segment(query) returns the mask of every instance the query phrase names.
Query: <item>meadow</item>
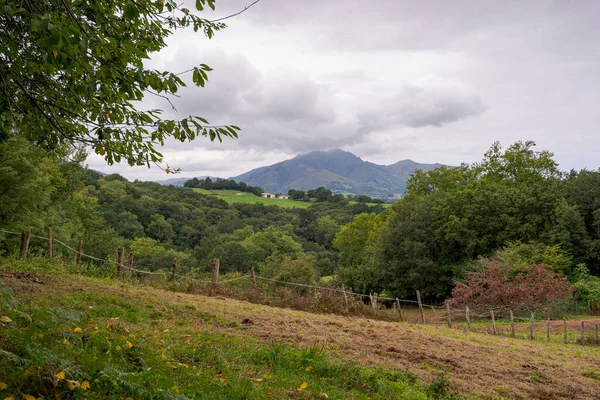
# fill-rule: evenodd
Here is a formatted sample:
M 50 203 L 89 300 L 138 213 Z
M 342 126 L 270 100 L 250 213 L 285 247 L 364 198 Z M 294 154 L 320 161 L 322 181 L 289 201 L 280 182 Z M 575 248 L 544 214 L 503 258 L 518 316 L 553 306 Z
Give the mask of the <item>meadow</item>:
M 275 205 L 286 208 L 307 208 L 313 203 L 293 200 L 274 199 L 263 198 L 250 193 L 246 193 L 233 190 L 215 190 L 215 191 L 197 188 L 192 189 L 198 193 L 217 197 L 225 201 L 230 204 L 237 203 L 253 204 L 258 203 L 262 203 L 265 205 Z
M 73 398 L 163 398 L 260 399 L 273 398 L 436 399 L 483 398 L 506 399 L 595 399 L 600 387 L 599 347 L 526 340 L 434 325 L 425 325 L 302 311 L 251 303 L 217 295 L 211 296 L 180 292 L 182 285 L 149 286 L 137 280 L 117 281 L 95 270 L 67 268 L 57 263 L 4 262 L 0 270 L 3 283 L 0 313 L 2 323 L 0 396 L 31 399 L 25 396 Z

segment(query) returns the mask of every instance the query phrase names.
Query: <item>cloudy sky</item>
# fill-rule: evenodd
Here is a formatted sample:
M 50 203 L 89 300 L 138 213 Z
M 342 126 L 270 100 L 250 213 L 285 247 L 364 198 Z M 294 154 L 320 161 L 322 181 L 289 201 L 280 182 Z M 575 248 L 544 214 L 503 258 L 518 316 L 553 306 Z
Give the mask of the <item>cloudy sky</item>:
M 204 62 L 213 68 L 206 88 L 188 87 L 173 101 L 178 111 L 167 114 L 182 117 L 199 114 L 214 124 L 235 124 L 242 128 L 239 139 L 215 144 L 201 138 L 191 143 L 168 142 L 163 149 L 166 163 L 182 168 L 181 178 L 206 175 L 229 177 L 309 151 L 342 148 L 374 163 L 389 164 L 405 158 L 420 162 L 454 164 L 477 161 L 494 140 L 508 145 L 518 140 L 536 140 L 538 148 L 553 151 L 562 169 L 600 167 L 600 109 L 600 0 L 522 1 L 418 1 L 380 0 L 373 2 L 349 0 L 262 0 L 242 14 L 227 21 L 228 28 L 209 40 L 199 33 L 181 32 L 169 38 L 168 47 L 154 57 L 148 66 L 177 72 Z M 160 169 L 132 168 L 125 165 L 106 167 L 102 159 L 90 155 L 89 167 L 106 172 L 118 172 L 130 179 L 158 180 L 170 178 Z M 218 18 L 243 9 L 254 0 L 217 0 L 217 10 L 205 13 L 208 19 Z M 148 107 L 170 108 L 158 98 L 146 101 Z

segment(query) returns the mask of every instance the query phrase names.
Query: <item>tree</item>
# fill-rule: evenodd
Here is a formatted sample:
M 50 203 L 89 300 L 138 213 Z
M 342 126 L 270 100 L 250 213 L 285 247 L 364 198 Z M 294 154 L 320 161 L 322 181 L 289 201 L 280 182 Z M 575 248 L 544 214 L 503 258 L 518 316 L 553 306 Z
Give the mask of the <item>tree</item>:
M 468 279 L 466 283 L 458 283 L 452 292 L 451 306 L 466 305 L 478 311 L 485 311 L 491 308 L 500 308 L 506 310 L 512 310 L 516 312 L 528 312 L 545 308 L 551 306 L 553 302 L 567 300 L 571 295 L 572 289 L 567 279 L 551 271 L 541 264 L 535 264 L 524 267 L 515 273 L 510 265 L 503 266 L 495 260 L 483 259 L 480 266 L 474 271 L 468 274 Z
M 131 165 L 147 165 L 160 162 L 163 157 L 155 147 L 170 137 L 182 141 L 195 139 L 199 135 L 208 137 L 212 141 L 226 137 L 237 137 L 238 126 L 211 126 L 203 117 L 191 116 L 178 120 L 161 118 L 161 109 L 141 111 L 134 105 L 149 94 L 167 100 L 186 84 L 182 79 L 183 74 L 191 73 L 194 85 L 204 86 L 211 68 L 204 64 L 176 73 L 144 68 L 143 61 L 166 46 L 165 39 L 180 29 L 200 30 L 209 38 L 226 26 L 221 22 L 212 22 L 196 15 L 173 0 L 155 1 L 31 1 L 19 2 L 0 0 L 0 40 L 2 44 L 0 56 L 0 141 L 17 132 L 44 149 L 61 149 L 65 146 L 86 145 L 110 163 L 125 161 Z M 195 7 L 201 12 L 206 5 L 215 10 L 214 0 L 198 0 Z

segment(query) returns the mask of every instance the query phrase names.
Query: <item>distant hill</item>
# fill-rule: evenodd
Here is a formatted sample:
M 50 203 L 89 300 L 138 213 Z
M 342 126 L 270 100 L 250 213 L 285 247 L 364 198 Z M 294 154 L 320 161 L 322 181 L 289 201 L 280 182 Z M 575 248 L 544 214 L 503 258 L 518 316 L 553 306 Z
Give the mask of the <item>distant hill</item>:
M 186 181 L 187 181 L 193 178 L 191 177 L 180 177 L 176 178 L 171 178 L 169 179 L 156 181 L 156 183 L 158 183 L 162 185 L 172 185 L 182 187 Z M 200 179 L 204 179 L 208 176 L 203 176 L 199 177 L 196 178 Z M 218 178 L 212 177 L 209 178 L 213 179 L 217 179 Z
M 250 185 L 262 187 L 266 191 L 278 193 L 284 193 L 291 189 L 297 189 L 308 190 L 323 186 L 337 193 L 343 193 L 362 194 L 380 197 L 390 197 L 404 193 L 406 182 L 410 175 L 419 168 L 426 171 L 439 167 L 443 164 L 423 164 L 408 160 L 403 160 L 391 165 L 380 165 L 364 161 L 352 153 L 337 149 L 329 151 L 317 151 L 297 156 L 291 159 L 269 166 L 258 168 L 232 178 L 237 181 L 242 181 Z

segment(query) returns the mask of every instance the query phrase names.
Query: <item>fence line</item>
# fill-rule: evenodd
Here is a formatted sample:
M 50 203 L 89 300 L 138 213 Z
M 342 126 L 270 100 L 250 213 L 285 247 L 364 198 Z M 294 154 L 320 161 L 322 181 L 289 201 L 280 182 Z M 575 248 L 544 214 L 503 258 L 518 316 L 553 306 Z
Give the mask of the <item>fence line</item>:
M 257 279 L 279 283 L 287 285 L 332 291 L 365 298 L 373 298 L 373 294 L 364 294 L 328 287 L 323 287 L 315 285 L 309 285 L 291 282 L 282 281 L 255 275 L 256 280 Z M 136 269 L 124 264 L 119 263 L 115 261 L 107 259 L 103 259 L 80 252 L 82 256 L 96 261 L 115 264 L 121 268 L 124 268 L 139 273 L 150 275 L 164 275 L 168 272 L 155 272 Z M 419 302 L 414 300 L 383 297 L 378 296 L 375 294 L 377 300 L 399 301 L 406 303 L 418 304 Z M 57 239 L 52 238 L 53 241 L 57 242 L 73 252 L 78 253 L 79 251 Z M 249 277 L 251 276 L 248 274 L 235 278 L 229 280 L 216 282 L 219 283 L 226 283 Z M 213 280 L 201 280 L 193 278 L 194 281 L 202 283 L 215 283 Z M 0 229 L 0 232 L 17 235 L 21 235 L 21 233 Z M 445 307 L 426 304 L 422 304 L 423 307 L 438 308 L 440 309 Z M 49 238 L 30 234 L 31 237 L 47 240 Z M 190 278 L 180 274 L 172 274 L 185 280 Z
M 466 322 L 468 330 L 479 331 L 472 328 L 471 317 L 487 320 L 491 315 L 493 335 L 527 338 L 527 332 L 523 331 L 516 335 L 512 310 L 507 307 L 498 307 L 476 313 L 470 310 L 468 306 L 464 309 L 453 308 L 447 303 L 443 306 L 424 304 L 420 301 L 419 293 L 417 293 L 418 301 L 385 297 L 380 297 L 376 294 L 363 294 L 336 288 L 283 281 L 256 275 L 254 271 L 228 280 L 218 281 L 219 260 L 215 258 L 213 268 L 213 280 L 203 280 L 175 273 L 175 261 L 171 275 L 173 280 L 177 277 L 197 282 L 217 285 L 251 278 L 256 289 L 256 279 L 286 285 L 333 292 L 343 294 L 347 306 L 347 294 L 361 298 L 368 298 L 375 314 L 379 313 L 377 302 L 381 300 L 392 301 L 401 319 L 407 322 L 406 311 L 402 309 L 400 302 L 406 303 L 419 307 L 421 324 L 426 324 L 426 319 L 423 313 L 423 307 L 431 308 L 435 315 L 436 309 L 444 309 L 445 313 L 437 314 L 434 324 L 444 324 L 446 317 L 449 328 L 457 328 Z M 48 240 L 50 246 L 52 240 L 60 244 L 80 257 L 83 256 L 95 261 L 114 264 L 121 268 L 136 272 L 140 274 L 166 276 L 168 272 L 147 271 L 133 268 L 130 252 L 130 266 L 113 260 L 95 257 L 82 252 L 81 240 L 78 249 L 74 248 L 59 240 L 52 238 L 50 229 L 48 237 L 32 235 L 30 231 L 21 233 L 0 229 L 0 233 L 16 235 L 21 235 L 22 249 L 25 241 L 25 257 L 28 253 L 29 237 Z M 598 322 L 582 321 L 580 329 L 572 330 L 567 330 L 567 320 L 563 318 L 564 344 L 569 342 L 568 332 L 572 333 L 571 342 L 575 333 L 579 339 L 575 339 L 576 343 L 587 344 L 600 344 Z M 529 326 L 528 339 L 535 340 L 534 326 L 545 325 L 545 340 L 551 341 L 551 319 L 536 322 L 532 311 Z M 502 312 L 510 312 L 510 325 L 496 324 Z M 488 334 L 491 327 L 486 327 Z M 123 249 L 119 249 L 122 255 Z M 427 323 L 433 323 L 430 319 Z M 554 325 L 556 329 L 556 320 Z

